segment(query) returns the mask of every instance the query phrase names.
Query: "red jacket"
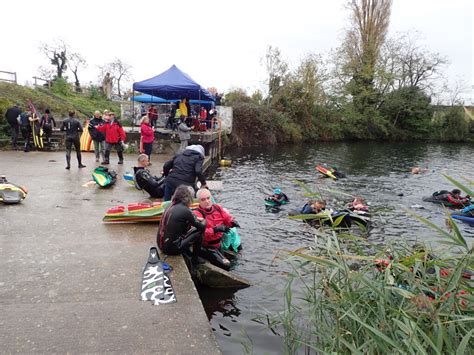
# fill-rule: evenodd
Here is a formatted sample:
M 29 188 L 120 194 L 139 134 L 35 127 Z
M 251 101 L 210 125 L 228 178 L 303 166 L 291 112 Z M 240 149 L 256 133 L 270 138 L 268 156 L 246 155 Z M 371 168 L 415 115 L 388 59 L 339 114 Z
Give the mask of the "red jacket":
M 115 121 L 111 124 L 108 122 L 101 126 L 96 126 L 96 129 L 101 132 L 105 132 L 105 139 L 106 143 L 109 143 L 114 144 L 119 142 L 120 141 L 125 141 L 126 137 L 125 130 L 124 132 L 123 128 Z
M 152 143 L 154 140 L 154 130 L 148 124 L 144 123 L 142 123 L 141 126 L 141 134 L 142 142 L 145 143 Z
M 219 205 L 213 204 L 210 210 L 206 210 L 199 208 L 193 211 L 198 218 L 202 218 L 206 219 L 206 226 L 204 234 L 203 243 L 202 242 L 203 247 L 212 247 L 219 248 L 221 244 L 222 232 L 214 233 L 213 228 L 219 225 L 224 225 L 228 227 L 232 226 L 233 217 L 228 213 Z
M 470 203 L 470 199 L 466 197 L 459 197 L 459 199 L 455 198 L 450 192 L 447 196 L 447 202 L 448 202 L 453 205 L 453 207 L 461 208 Z

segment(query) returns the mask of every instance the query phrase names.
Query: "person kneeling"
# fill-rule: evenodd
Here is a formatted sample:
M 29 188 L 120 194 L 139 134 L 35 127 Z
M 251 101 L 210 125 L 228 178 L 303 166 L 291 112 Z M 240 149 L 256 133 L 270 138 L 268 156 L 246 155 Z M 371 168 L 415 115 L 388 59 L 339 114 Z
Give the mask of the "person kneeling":
M 201 256 L 207 259 L 213 264 L 225 269 L 229 269 L 231 264 L 229 260 L 221 254 L 221 241 L 224 233 L 228 233 L 231 227 L 239 227 L 239 224 L 235 220 L 224 208 L 217 204 L 213 203 L 210 191 L 207 189 L 203 188 L 197 191 L 196 196 L 198 200 L 199 206 L 194 212 L 198 219 L 207 221 L 203 239 Z
M 165 178 L 163 177 L 160 178 L 152 175 L 150 171 L 146 168 L 149 166 L 149 159 L 147 154 L 140 154 L 138 158 L 138 166 L 134 168 L 134 177 L 135 183 L 137 188 L 144 190 L 149 193 L 151 197 L 156 198 L 162 198 L 164 195 L 164 182 Z
M 206 225 L 205 221 L 201 222 L 197 220 L 196 216 L 192 212 L 190 208 L 193 201 L 193 189 L 185 185 L 181 185 L 176 188 L 170 205 L 163 214 L 157 235 L 157 243 L 160 249 L 168 255 L 191 254 L 189 247 L 192 245 L 192 257 L 191 261 L 195 265 L 199 263 L 198 257 L 201 247 L 203 234 Z

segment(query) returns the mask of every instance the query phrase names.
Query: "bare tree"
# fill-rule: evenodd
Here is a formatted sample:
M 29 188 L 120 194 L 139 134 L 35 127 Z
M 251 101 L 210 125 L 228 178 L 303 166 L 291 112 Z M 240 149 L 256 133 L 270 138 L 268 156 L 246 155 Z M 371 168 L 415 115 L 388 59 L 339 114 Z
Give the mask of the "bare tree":
M 41 66 L 37 69 L 39 77 L 43 79 L 48 81 L 52 81 L 54 78 L 56 71 L 53 69 L 54 68 Z
M 40 44 L 40 49 L 47 57 L 50 61 L 51 65 L 55 66 L 56 74 L 56 78 L 62 78 L 64 73 L 67 69 L 69 48 L 67 44 L 61 39 L 57 39 L 52 43 L 46 43 L 44 42 Z
M 428 51 L 427 49 L 418 44 L 418 35 L 403 34 L 398 40 L 400 45 L 394 53 L 399 66 L 398 87 L 403 87 L 410 86 L 417 87 L 425 91 L 430 91 L 440 77 L 442 67 L 448 63 L 447 59 L 438 53 Z
M 100 77 L 103 78 L 106 73 L 110 73 L 111 77 L 114 79 L 117 86 L 117 91 L 119 96 L 122 97 L 121 88 L 121 84 L 122 80 L 131 78 L 131 72 L 132 66 L 126 62 L 116 57 L 112 62 L 104 64 L 104 65 L 99 67 L 100 71 Z
M 80 92 L 81 90 L 78 74 L 79 69 L 87 66 L 86 60 L 78 53 L 73 53 L 69 54 L 68 59 L 70 65 L 70 69 L 73 74 L 74 74 L 75 80 L 75 86 L 76 92 Z

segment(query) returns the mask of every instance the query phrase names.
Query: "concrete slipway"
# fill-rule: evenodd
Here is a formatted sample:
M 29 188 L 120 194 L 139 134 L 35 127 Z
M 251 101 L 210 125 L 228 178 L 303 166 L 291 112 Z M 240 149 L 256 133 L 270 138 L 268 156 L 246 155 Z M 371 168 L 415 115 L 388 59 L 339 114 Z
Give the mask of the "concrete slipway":
M 156 306 L 139 300 L 142 268 L 146 262 L 150 246 L 155 245 L 157 224 L 137 224 L 105 225 L 101 220 L 106 210 L 113 206 L 146 200 L 147 196 L 124 182 L 121 176 L 123 172 L 132 170 L 136 155 L 126 156 L 124 166 L 117 165 L 117 156 L 112 151 L 110 168 L 119 173 L 117 184 L 108 190 L 81 186 L 91 179 L 91 173 L 96 164 L 92 153 L 83 153 L 85 169 L 79 169 L 73 152 L 71 171 L 65 170 L 65 152 L 40 152 L 2 151 L 0 155 L 0 173 L 13 183 L 24 185 L 30 190 L 27 198 L 19 205 L 0 205 L 0 341 L 2 353 L 107 353 L 212 354 L 220 353 L 197 292 L 181 257 L 167 259 L 174 269 L 171 276 L 178 302 L 174 304 Z M 152 171 L 159 175 L 163 162 L 170 156 L 154 155 Z

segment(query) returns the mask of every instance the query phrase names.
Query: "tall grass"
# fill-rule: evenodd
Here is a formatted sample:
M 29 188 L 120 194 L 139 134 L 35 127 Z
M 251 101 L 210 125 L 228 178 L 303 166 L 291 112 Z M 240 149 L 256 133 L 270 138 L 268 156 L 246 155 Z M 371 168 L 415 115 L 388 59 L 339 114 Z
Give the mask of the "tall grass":
M 468 243 L 453 220 L 447 219 L 451 229 L 447 231 L 418 216 L 412 215 L 433 229 L 437 236 L 437 250 L 425 245 L 411 246 L 401 243 L 380 247 L 361 241 L 343 241 L 335 230 L 316 231 L 314 248 L 289 252 L 293 267 L 285 292 L 285 309 L 280 313 L 272 316 L 269 326 L 283 336 L 285 353 L 356 353 L 463 354 L 474 353 L 474 310 L 473 281 L 465 276 L 467 270 L 474 270 L 473 246 Z M 451 178 L 447 178 L 462 190 L 469 191 L 465 186 Z

